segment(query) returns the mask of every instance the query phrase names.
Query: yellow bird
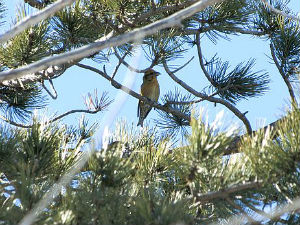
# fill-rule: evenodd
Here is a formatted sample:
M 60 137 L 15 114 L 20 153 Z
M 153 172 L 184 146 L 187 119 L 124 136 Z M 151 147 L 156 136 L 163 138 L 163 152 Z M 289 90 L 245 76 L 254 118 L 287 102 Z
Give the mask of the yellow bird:
M 141 86 L 141 95 L 148 98 L 153 101 L 157 102 L 160 94 L 159 84 L 157 80 L 157 76 L 161 74 L 152 69 L 148 69 L 145 73 L 143 77 L 143 82 Z M 143 122 L 151 110 L 152 108 L 150 105 L 145 103 L 141 101 L 139 101 L 138 106 L 138 114 L 139 120 L 137 126 L 141 125 L 143 128 Z

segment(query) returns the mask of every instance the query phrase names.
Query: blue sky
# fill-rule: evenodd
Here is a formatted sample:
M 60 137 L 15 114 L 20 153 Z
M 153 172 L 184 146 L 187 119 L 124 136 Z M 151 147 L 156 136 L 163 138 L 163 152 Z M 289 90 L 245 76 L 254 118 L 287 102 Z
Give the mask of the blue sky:
M 263 39 L 254 38 L 254 37 L 244 35 L 240 36 L 230 36 L 231 41 L 224 40 L 220 39 L 215 45 L 205 37 L 202 42 L 203 52 L 204 56 L 208 59 L 216 54 L 224 61 L 228 60 L 232 68 L 242 61 L 246 61 L 251 58 L 256 58 L 256 64 L 254 70 L 264 70 L 269 73 L 271 81 L 270 86 L 270 90 L 262 96 L 239 102 L 236 106 L 242 112 L 248 111 L 247 116 L 252 125 L 253 129 L 276 120 L 284 113 L 284 109 L 289 101 L 288 91 L 282 79 L 275 66 L 269 58 L 270 54 L 269 46 L 269 42 Z M 58 93 L 58 97 L 55 101 L 49 98 L 48 113 L 50 115 L 54 113 L 60 114 L 71 109 L 84 109 L 83 96 L 97 88 L 99 94 L 106 90 L 109 94 L 110 98 L 115 100 L 118 91 L 111 86 L 109 82 L 97 74 L 74 66 L 66 71 L 63 75 L 53 81 L 55 87 Z M 171 63 L 181 65 L 186 62 L 193 56 L 195 56 L 194 60 L 187 66 L 176 74 L 181 79 L 196 89 L 201 90 L 208 84 L 199 65 L 195 47 L 180 59 Z M 121 108 L 116 119 L 122 118 L 133 124 L 137 124 L 137 99 L 129 96 L 124 104 Z M 214 119 L 216 114 L 224 108 L 225 114 L 224 122 L 226 126 L 239 121 L 232 113 L 218 104 L 216 108 L 213 103 L 204 102 L 199 105 L 205 109 L 210 119 Z M 158 77 L 161 89 L 161 96 L 171 90 L 179 86 L 170 79 L 162 67 L 158 66 L 154 68 L 163 74 Z M 9 9 L 5 29 L 8 29 L 11 19 L 14 18 L 14 12 L 19 0 L 3 0 Z M 142 74 L 136 74 L 135 82 L 132 89 L 138 92 L 142 81 Z M 63 121 L 69 124 L 74 123 L 80 118 L 81 114 L 75 114 L 65 118 Z M 295 12 L 299 12 L 300 8 L 299 0 L 291 0 L 290 7 Z M 104 113 L 99 113 L 95 115 L 86 115 L 92 121 L 102 121 Z M 116 76 L 117 81 L 122 81 L 127 71 L 124 66 Z M 141 58 L 138 68 L 143 69 L 147 67 L 149 63 L 145 58 Z M 149 122 L 158 116 L 156 111 L 152 110 L 146 120 Z M 114 60 L 111 63 L 106 65 L 108 71 L 113 71 L 115 64 Z M 104 65 L 94 64 L 96 67 L 100 68 Z M 154 125 L 152 121 L 150 125 Z

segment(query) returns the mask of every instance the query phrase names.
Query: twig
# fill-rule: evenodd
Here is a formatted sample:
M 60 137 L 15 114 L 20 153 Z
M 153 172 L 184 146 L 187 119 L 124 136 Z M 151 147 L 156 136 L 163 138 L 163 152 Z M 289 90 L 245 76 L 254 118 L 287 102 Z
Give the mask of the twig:
M 190 116 L 187 115 L 179 111 L 172 108 L 173 107 L 168 107 L 160 104 L 140 95 L 127 87 L 122 85 L 113 79 L 108 75 L 104 72 L 93 67 L 79 63 L 76 64 L 76 65 L 85 69 L 87 69 L 99 74 L 106 79 L 112 83 L 110 84 L 116 88 L 116 89 L 120 89 L 130 95 L 144 102 L 145 102 L 155 108 L 162 110 L 166 112 L 171 113 L 181 118 L 183 118 L 189 121 L 191 120 Z
M 115 56 L 118 58 L 119 62 L 120 62 L 127 67 L 127 68 L 136 73 L 145 73 L 145 71 L 149 68 L 141 70 L 135 68 L 130 65 L 124 60 L 126 58 L 124 57 L 126 54 L 122 57 L 120 56 L 116 50 L 115 51 Z
M 48 89 L 45 85 L 43 79 L 41 83 L 42 85 L 42 86 L 50 96 L 52 99 L 57 99 L 57 95 L 58 97 L 56 89 L 55 89 L 52 81 L 49 77 L 49 83 L 52 90 L 52 92 L 49 90 Z
M 290 19 L 295 20 L 299 22 L 300 22 L 300 18 L 296 16 L 287 14 L 282 11 L 275 8 L 271 5 L 265 0 L 261 0 L 270 10 L 282 16 Z
M 280 74 L 284 81 L 287 86 L 292 102 L 296 102 L 296 100 L 294 92 L 291 84 L 289 80 L 288 79 L 288 78 L 284 73 L 282 69 L 282 65 L 281 67 L 277 59 L 274 51 L 274 47 L 273 44 L 270 44 L 271 56 L 272 54 L 273 61 L 274 61 L 277 68 L 280 73 Z
M 66 53 L 64 53 L 54 56 L 47 57 L 43 59 L 25 66 L 19 68 L 6 71 L 0 73 L 0 82 L 3 82 L 5 80 L 15 79 L 24 75 L 36 72 L 47 68 L 52 65 L 59 65 L 71 61 L 78 60 L 91 55 L 106 48 L 118 46 L 127 43 L 142 39 L 146 36 L 151 35 L 163 29 L 169 28 L 175 26 L 180 26 L 181 21 L 204 9 L 209 6 L 224 0 L 202 0 L 168 17 L 155 22 L 141 28 L 135 29 L 129 32 L 111 38 L 112 33 L 106 36 L 99 40 L 89 44 Z
M 292 200 L 292 203 L 283 204 L 276 206 L 274 210 L 271 210 L 273 211 L 269 213 L 271 221 L 273 219 L 274 219 L 278 218 L 284 214 L 286 213 L 290 213 L 292 212 L 300 209 L 300 198 L 296 198 Z M 244 221 L 239 215 L 235 215 L 230 218 L 227 218 L 227 223 L 233 225 L 239 225 L 245 222 Z M 220 223 L 218 223 L 214 223 L 210 225 L 216 225 Z
M 58 11 L 62 9 L 66 6 L 71 4 L 76 1 L 74 0 L 59 0 L 44 9 L 30 16 L 25 18 L 14 26 L 13 28 L 4 33 L 0 35 L 0 43 L 7 41 L 11 38 L 15 36 L 31 26 L 36 24 L 42 20 L 47 18 L 54 14 Z
M 91 114 L 95 114 L 101 111 L 102 111 L 102 107 L 101 109 L 91 110 L 82 110 L 84 109 L 72 110 L 68 111 L 50 120 L 45 122 L 44 125 L 52 123 L 63 118 L 64 117 L 74 113 L 78 113 L 78 112 Z M 32 128 L 33 125 L 26 125 L 17 123 L 6 118 L 0 115 L 0 119 L 4 121 L 5 122 L 17 127 L 24 128 Z
M 211 77 L 207 71 L 204 65 L 202 51 L 201 52 L 200 39 L 200 34 L 198 34 L 200 33 L 196 34 L 196 42 L 198 54 L 198 57 L 201 68 L 204 74 L 210 83 L 215 87 L 216 85 L 216 83 Z
M 235 28 L 224 28 L 224 30 L 229 31 L 236 32 L 234 33 L 246 34 L 258 36 L 262 36 L 268 34 L 264 31 L 254 30 L 248 30 L 243 28 L 239 28 L 237 27 Z M 186 35 L 194 35 L 199 33 L 199 34 L 210 31 L 215 30 L 216 30 L 216 28 L 212 26 L 208 26 L 210 27 L 203 27 L 199 29 L 188 28 L 183 30 L 182 32 Z M 222 31 L 221 29 L 220 33 Z
M 242 207 L 237 204 L 228 197 L 225 198 L 225 199 L 231 206 L 240 211 L 243 216 L 252 224 L 262 224 L 260 223 L 257 221 L 256 221 L 247 214 Z
M 197 202 L 203 203 L 216 199 L 224 199 L 230 195 L 230 194 L 242 191 L 249 189 L 257 188 L 261 187 L 263 183 L 260 181 L 256 181 L 258 182 L 250 182 L 242 184 L 234 185 L 231 186 L 225 189 L 223 189 L 219 191 L 213 192 L 209 192 L 205 194 L 199 194 L 195 196 Z
M 245 206 L 249 208 L 256 213 L 266 218 L 271 219 L 271 216 L 267 213 L 266 212 L 255 207 L 250 204 L 248 204 L 244 202 L 241 201 Z
M 184 64 L 178 68 L 171 72 L 174 73 L 175 73 L 182 69 L 190 63 L 194 58 L 194 56 Z
M 213 97 L 211 97 L 205 94 L 199 92 L 194 89 L 178 78 L 171 72 L 167 65 L 165 61 L 163 63 L 165 70 L 173 80 L 189 92 L 198 97 L 211 102 L 218 103 L 222 104 L 235 114 L 244 124 L 246 128 L 248 134 L 250 134 L 252 133 L 252 129 L 249 121 L 244 114 L 239 111 L 235 106 L 224 100 L 219 98 Z
M 17 127 L 24 128 L 30 128 L 33 126 L 29 125 L 26 125 L 17 123 L 6 118 L 1 115 L 0 114 L 0 119 L 7 123 Z

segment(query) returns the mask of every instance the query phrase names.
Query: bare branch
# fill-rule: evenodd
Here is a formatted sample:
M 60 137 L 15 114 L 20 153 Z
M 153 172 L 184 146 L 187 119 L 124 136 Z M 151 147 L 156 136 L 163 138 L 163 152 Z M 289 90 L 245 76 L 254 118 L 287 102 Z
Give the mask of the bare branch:
M 31 125 L 26 125 L 17 123 L 6 118 L 1 115 L 0 114 L 0 119 L 5 122 L 9 124 L 17 127 L 26 128 L 30 128 L 33 126 Z
M 284 73 L 282 69 L 282 65 L 281 67 L 276 57 L 274 50 L 274 46 L 271 44 L 270 43 L 271 56 L 272 54 L 273 61 L 274 61 L 277 68 L 280 73 L 280 74 L 282 77 L 288 89 L 292 102 L 296 102 L 296 98 L 291 84 L 289 80 L 288 79 L 288 78 Z
M 197 91 L 175 76 L 170 70 L 167 65 L 165 61 L 164 60 L 163 64 L 166 71 L 173 80 L 189 92 L 194 95 L 205 100 L 216 103 L 219 103 L 225 106 L 226 107 L 236 115 L 244 124 L 246 128 L 248 134 L 250 134 L 252 133 L 252 129 L 250 123 L 244 114 L 239 111 L 235 106 L 224 100 L 219 98 L 212 97 Z
M 125 55 L 122 57 L 119 55 L 117 51 L 115 51 L 115 56 L 118 58 L 119 62 L 120 62 L 124 65 L 130 70 L 136 73 L 143 73 L 149 68 L 141 70 L 135 68 L 130 65 L 125 61 L 125 57 L 123 57 L 127 55 Z
M 231 194 L 249 189 L 253 189 L 261 187 L 263 183 L 260 181 L 256 181 L 258 182 L 250 182 L 242 184 L 234 185 L 222 190 L 214 192 L 210 192 L 203 194 L 199 194 L 195 196 L 197 202 L 203 203 L 216 199 L 220 199 L 220 198 L 224 199 L 228 197 Z
M 183 118 L 188 121 L 192 120 L 191 119 L 190 116 L 187 115 L 179 111 L 174 109 L 171 107 L 165 106 L 153 101 L 145 97 L 144 97 L 125 86 L 122 85 L 113 79 L 108 75 L 104 72 L 93 67 L 79 63 L 76 64 L 76 65 L 85 69 L 86 69 L 90 70 L 99 74 L 106 79 L 111 82 L 112 86 L 113 86 L 117 89 L 120 89 L 130 95 L 144 102 L 145 102 L 155 108 L 159 109 L 177 116 Z
M 175 73 L 182 69 L 190 63 L 194 58 L 194 56 L 184 64 L 178 68 L 171 72 L 174 73 Z
M 78 113 L 78 112 L 90 114 L 95 114 L 101 111 L 103 111 L 102 107 L 101 109 L 91 110 L 82 110 L 84 109 L 72 110 L 68 111 L 52 119 L 45 122 L 44 125 L 53 123 L 54 122 L 63 118 L 64 117 L 74 113 Z M 0 119 L 7 123 L 17 127 L 26 128 L 30 128 L 34 125 L 26 125 L 17 123 L 6 118 L 0 115 Z
M 216 86 L 216 83 L 211 77 L 207 71 L 204 65 L 203 57 L 200 42 L 200 34 L 198 34 L 200 33 L 196 34 L 196 42 L 198 54 L 198 57 L 201 68 L 204 74 L 210 83 L 214 86 Z
M 163 29 L 168 28 L 175 26 L 180 26 L 180 21 L 204 9 L 209 6 L 222 1 L 223 0 L 202 0 L 166 18 L 160 20 L 138 29 L 135 29 L 131 31 L 118 36 L 112 37 L 112 32 L 108 35 L 99 40 L 92 43 L 76 49 L 66 53 L 61 54 L 54 56 L 47 57 L 41 60 L 19 68 L 6 71 L 0 73 L 0 82 L 3 82 L 5 80 L 15 79 L 27 74 L 34 73 L 41 70 L 45 69 L 52 65 L 58 65 L 66 63 L 72 61 L 78 60 L 88 56 L 92 55 L 97 52 L 106 48 L 117 46 L 138 40 L 140 40 L 146 36 L 151 35 Z
M 299 22 L 300 22 L 300 18 L 296 16 L 284 13 L 284 12 L 275 8 L 266 1 L 268 0 L 261 0 L 266 6 L 267 7 L 272 11 L 282 16 L 290 19 L 295 20 Z
M 76 1 L 74 0 L 59 0 L 44 9 L 30 16 L 25 18 L 14 26 L 13 28 L 4 33 L 0 35 L 0 43 L 7 41 L 11 38 L 15 36 L 31 26 L 36 24 L 42 20 L 47 18 L 54 14 L 58 11 L 62 9 L 66 6 L 71 4 Z
M 49 82 L 52 92 L 49 90 L 47 90 L 49 89 L 45 86 L 44 81 L 43 79 L 41 83 L 42 85 L 42 86 L 50 96 L 52 99 L 57 99 L 57 92 L 55 88 L 51 79 L 49 79 Z
M 243 28 L 239 28 L 238 27 L 234 28 L 225 28 L 224 31 L 229 31 L 242 34 L 245 34 L 259 36 L 267 35 L 268 34 L 264 31 L 255 30 L 251 30 Z M 214 30 L 218 30 L 216 28 L 210 25 L 209 27 L 203 27 L 199 29 L 188 28 L 183 30 L 183 33 L 186 35 L 194 35 L 199 33 L 199 34 L 210 31 Z M 220 32 L 223 31 L 222 29 Z
M 262 224 L 256 221 L 247 214 L 242 207 L 237 204 L 233 201 L 227 196 L 225 199 L 230 205 L 240 211 L 243 216 L 252 224 Z

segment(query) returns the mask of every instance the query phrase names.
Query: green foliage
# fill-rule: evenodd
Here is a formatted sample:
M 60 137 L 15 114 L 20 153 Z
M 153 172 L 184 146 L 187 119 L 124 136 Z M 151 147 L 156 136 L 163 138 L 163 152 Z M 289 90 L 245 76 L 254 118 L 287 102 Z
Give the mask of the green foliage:
M 299 56 L 300 48 L 300 29 L 299 24 L 292 21 L 284 22 L 284 19 L 280 24 L 279 30 L 275 34 L 271 36 L 271 45 L 274 50 L 275 55 L 280 65 L 279 65 L 283 72 L 290 80 L 294 81 L 298 80 L 297 73 L 297 69 L 300 64 L 300 54 Z
M 75 4 L 57 13 L 51 20 L 51 24 L 53 31 L 53 35 L 52 37 L 54 42 L 58 44 L 57 48 L 59 49 L 68 50 L 79 47 L 83 45 L 91 42 L 104 34 L 105 33 L 101 33 L 101 29 L 97 25 L 94 20 L 91 20 L 89 16 L 85 14 L 85 8 L 78 0 Z
M 261 95 L 268 90 L 269 77 L 267 73 L 262 73 L 262 71 L 252 72 L 254 65 L 254 60 L 250 60 L 246 63 L 241 63 L 236 66 L 232 71 L 228 72 L 229 66 L 229 62 L 223 62 L 219 59 L 213 58 L 207 65 L 207 70 L 214 83 L 210 87 L 213 91 L 213 93 L 217 92 L 220 97 L 229 101 L 235 103 L 242 99 L 246 99 L 250 97 L 255 97 Z
M 20 66 L 29 64 L 49 55 L 49 49 L 50 45 L 48 37 L 48 33 L 49 29 L 48 27 L 48 23 L 45 21 L 26 30 L 20 34 L 11 39 L 6 43 L 0 46 L 0 61 L 2 66 L 6 68 L 16 68 Z M 17 17 L 18 18 L 17 22 L 21 20 L 27 16 L 28 12 L 23 8 L 19 10 Z
M 5 115 L 5 117 L 13 121 L 17 120 L 26 121 L 31 114 L 33 109 L 39 109 L 45 106 L 46 97 L 42 94 L 41 88 L 34 84 L 28 84 L 23 87 L 18 87 L 0 86 L 0 99 L 2 100 L 0 103 L 0 109 L 1 113 Z
M 189 121 L 186 120 L 182 118 L 167 112 L 158 110 L 158 114 L 160 118 L 160 119 L 155 120 L 155 122 L 159 128 L 161 128 L 165 133 L 165 135 L 177 138 L 176 135 L 181 134 L 183 138 L 188 132 L 188 128 L 190 125 Z M 192 108 L 192 104 L 191 102 L 193 99 L 191 95 L 185 95 L 180 92 L 176 87 L 174 92 L 169 91 L 161 99 L 163 104 L 166 104 L 171 107 L 185 114 L 190 115 L 191 115 Z M 173 102 L 175 103 L 170 103 Z

